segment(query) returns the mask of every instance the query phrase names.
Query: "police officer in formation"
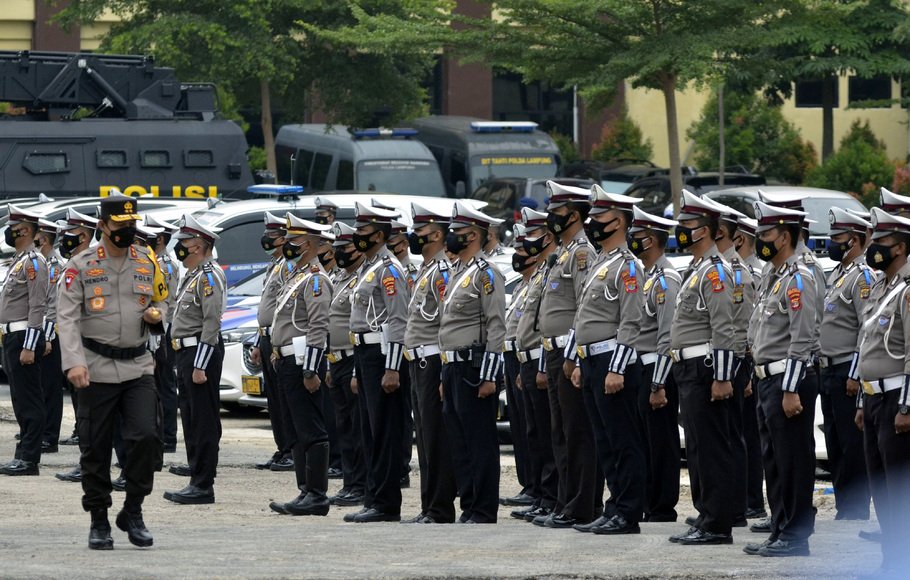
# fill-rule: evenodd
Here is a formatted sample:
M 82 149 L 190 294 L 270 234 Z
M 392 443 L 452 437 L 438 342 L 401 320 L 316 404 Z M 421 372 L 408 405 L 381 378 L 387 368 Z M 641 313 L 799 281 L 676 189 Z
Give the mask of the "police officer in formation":
M 38 234 L 35 239 L 36 246 L 46 261 L 48 272 L 47 303 L 43 330 L 45 339 L 44 358 L 41 375 L 44 393 L 45 415 L 45 427 L 42 439 L 42 453 L 52 453 L 57 451 L 63 411 L 63 393 L 66 389 L 66 382 L 60 362 L 60 351 L 59 342 L 56 332 L 57 308 L 57 283 L 62 274 L 62 259 L 54 247 L 58 229 L 57 224 L 40 218 Z

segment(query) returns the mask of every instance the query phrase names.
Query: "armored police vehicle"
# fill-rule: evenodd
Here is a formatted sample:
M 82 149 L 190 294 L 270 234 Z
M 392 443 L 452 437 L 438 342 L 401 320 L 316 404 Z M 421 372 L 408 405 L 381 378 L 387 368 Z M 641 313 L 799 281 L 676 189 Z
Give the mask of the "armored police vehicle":
M 219 117 L 215 86 L 205 83 L 181 83 L 170 68 L 154 66 L 154 57 L 79 53 L 0 51 L 0 101 L 13 105 L 0 118 L 0 198 L 29 197 L 44 193 L 52 197 L 73 196 L 104 196 L 115 186 L 125 194 L 179 197 L 249 197 L 245 190 L 254 183 L 246 156 L 248 145 L 239 124 Z

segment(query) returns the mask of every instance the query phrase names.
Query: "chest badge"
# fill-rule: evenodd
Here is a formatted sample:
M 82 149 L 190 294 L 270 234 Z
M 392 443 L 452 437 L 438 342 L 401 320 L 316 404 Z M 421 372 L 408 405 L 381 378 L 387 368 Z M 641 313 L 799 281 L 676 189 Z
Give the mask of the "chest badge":
M 608 267 L 605 267 L 599 271 L 597 278 L 599 280 L 603 280 L 608 272 Z
M 471 279 L 470 276 L 466 276 L 461 285 L 462 288 L 467 288 L 470 284 Z
M 643 289 L 646 293 L 650 289 L 653 283 L 653 280 L 650 279 L 646 281 L 644 286 Z
M 96 297 L 91 299 L 90 304 L 91 308 L 96 311 L 104 309 L 105 305 L 105 297 Z
M 427 278 L 422 278 L 419 284 L 419 290 L 423 290 L 426 288 L 427 284 Z
M 372 272 L 369 272 L 365 278 L 365 282 L 367 283 L 371 283 L 375 277 L 375 272 L 371 271 Z
M 689 288 L 695 288 L 697 284 L 698 280 L 698 276 L 696 275 L 695 274 L 692 278 L 692 279 L 689 284 Z
M 772 294 L 777 294 L 780 289 L 781 285 L 781 281 L 778 281 L 774 287 L 772 291 Z
M 560 265 L 564 263 L 567 259 L 569 255 L 568 252 L 564 252 L 560 257 L 557 263 Z

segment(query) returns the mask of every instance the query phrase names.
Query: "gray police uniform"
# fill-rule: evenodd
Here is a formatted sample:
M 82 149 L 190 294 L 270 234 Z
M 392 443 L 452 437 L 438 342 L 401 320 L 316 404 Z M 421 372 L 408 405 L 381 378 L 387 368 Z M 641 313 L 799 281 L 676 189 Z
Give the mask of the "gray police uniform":
M 503 385 L 505 389 L 510 433 L 515 458 L 517 479 L 521 488 L 519 495 L 535 497 L 533 490 L 533 479 L 524 406 L 521 390 L 518 385 L 521 364 L 518 359 L 516 352 L 518 317 L 514 314 L 520 302 L 519 296 L 527 287 L 527 283 L 522 279 L 513 287 L 511 301 L 506 310 L 505 316 L 506 324 L 506 332 L 503 350 Z
M 455 521 L 454 500 L 456 493 L 455 475 L 447 430 L 441 427 L 444 423 L 442 402 L 439 397 L 439 385 L 442 366 L 439 343 L 439 331 L 444 295 L 452 274 L 450 264 L 444 252 L 440 251 L 423 265 L 417 275 L 408 307 L 408 322 L 405 337 L 405 357 L 408 361 L 412 393 L 412 407 L 415 423 L 421 483 L 421 513 L 440 523 L 450 523 Z
M 42 333 L 47 300 L 48 270 L 44 257 L 31 244 L 14 258 L 9 267 L 0 297 L 0 331 L 2 335 L 3 366 L 9 380 L 11 398 L 21 437 L 16 445 L 15 460 L 37 464 L 40 460 L 46 417 L 41 372 L 44 344 Z M 35 362 L 26 366 L 19 363 L 21 350 L 34 350 Z
M 482 399 L 478 397 L 478 389 L 483 382 L 496 382 L 501 372 L 501 357 L 505 334 L 505 316 L 504 279 L 500 271 L 476 255 L 464 264 L 456 263 L 445 292 L 438 337 L 442 360 L 443 414 L 448 431 L 463 513 L 461 519 L 481 523 L 497 522 L 500 469 L 498 439 L 496 425 L 498 398 L 496 392 Z
M 584 400 L 592 426 L 601 470 L 610 490 L 610 500 L 605 504 L 603 516 L 620 516 L 630 524 L 638 524 L 646 507 L 647 465 L 645 445 L 637 406 L 642 373 L 635 347 L 640 331 L 643 306 L 643 267 L 624 243 L 602 255 L 590 268 L 582 289 L 574 326 L 573 338 L 566 349 L 565 358 L 581 358 Z M 605 394 L 605 380 L 610 372 L 623 375 L 624 387 L 616 394 Z
M 399 371 L 402 359 L 407 318 L 408 284 L 402 267 L 387 248 L 383 247 L 369 260 L 364 260 L 358 273 L 358 279 L 354 288 L 350 321 L 351 339 L 355 352 L 355 362 L 360 394 L 365 398 L 367 420 L 370 426 L 371 448 L 365 452 L 368 461 L 367 500 L 366 506 L 388 515 L 401 515 L 401 491 L 400 487 L 406 404 L 402 388 L 387 394 L 382 388 L 381 381 L 386 370 Z
M 405 415 L 404 436 L 402 440 L 402 478 L 408 477 L 411 470 L 410 464 L 413 453 L 415 427 L 413 409 L 413 395 L 411 385 L 411 379 L 408 360 L 404 358 L 399 372 L 400 386 L 404 396 L 407 409 Z M 403 256 L 399 261 L 407 278 L 409 299 L 413 292 L 417 279 L 419 268 L 411 261 L 409 253 L 405 250 Z
M 643 311 L 640 333 L 635 344 L 642 366 L 642 375 L 638 408 L 643 421 L 648 449 L 650 484 L 645 511 L 653 521 L 675 521 L 677 517 L 676 506 L 679 499 L 680 480 L 679 476 L 680 460 L 680 450 L 678 442 L 678 426 L 679 392 L 671 372 L 670 345 L 670 333 L 674 316 L 676 302 L 682 281 L 680 276 L 666 256 L 662 254 L 644 276 L 643 297 Z M 654 410 L 650 404 L 650 385 L 662 385 L 667 399 L 667 406 Z
M 839 264 L 828 278 L 829 289 L 825 298 L 820 335 L 820 385 L 821 407 L 824 418 L 826 445 L 839 517 L 849 519 L 868 519 L 870 514 L 870 495 L 863 448 L 863 434 L 854 424 L 856 397 L 847 395 L 846 384 L 848 377 L 858 381 L 859 335 L 863 312 L 868 304 L 876 274 L 866 265 L 864 256 L 860 255 L 846 266 Z
M 768 498 L 772 513 L 771 536 L 774 540 L 805 541 L 813 532 L 815 516 L 812 500 L 815 479 L 814 418 L 815 401 L 818 391 L 818 380 L 811 362 L 814 344 L 818 335 L 815 312 L 817 284 L 813 275 L 795 253 L 768 277 L 765 287 L 771 289 L 762 298 L 760 317 L 753 352 L 756 374 L 759 379 L 757 387 L 759 425 L 766 476 L 768 480 Z M 800 414 L 788 419 L 784 413 L 782 403 L 784 393 L 798 393 L 803 410 Z
M 175 374 L 176 354 L 170 341 L 170 323 L 166 325 L 167 332 L 154 350 L 154 355 L 156 364 L 154 375 L 162 406 L 163 434 L 165 448 L 172 448 L 176 446 L 177 440 L 177 422 L 178 400 Z M 168 321 L 173 318 L 180 280 L 180 274 L 178 266 L 166 251 L 157 255 L 157 264 L 164 277 L 168 292 L 167 304 L 168 308 Z
M 216 473 L 221 432 L 219 387 L 221 378 L 224 349 L 220 334 L 221 319 L 226 305 L 225 280 L 223 269 L 209 256 L 191 272 L 187 273 L 178 292 L 172 326 L 172 344 L 176 351 L 177 386 L 188 461 L 191 472 L 190 485 L 205 490 L 212 489 Z M 206 377 L 205 383 L 194 384 L 192 378 L 194 369 L 204 370 Z
M 712 246 L 688 267 L 678 296 L 671 333 L 672 371 L 679 390 L 680 409 L 684 416 L 687 458 L 694 504 L 699 513 L 695 527 L 713 534 L 730 534 L 734 515 L 734 494 L 728 477 L 733 470 L 732 448 L 729 438 L 729 426 L 733 410 L 731 401 L 710 401 L 713 381 L 732 381 L 735 369 L 734 352 L 730 347 L 735 344 L 732 268 L 721 258 L 716 246 Z
M 574 387 L 563 371 L 564 352 L 574 320 L 586 274 L 595 256 L 584 231 L 580 231 L 567 245 L 556 250 L 557 260 L 550 270 L 541 301 L 539 323 L 543 346 L 547 350 L 545 365 L 548 380 L 554 454 L 560 477 L 561 514 L 585 522 L 595 518 L 595 505 L 599 478 L 593 430 L 590 421 L 583 420 L 587 415 L 583 393 Z
M 112 506 L 110 472 L 111 452 L 117 413 L 123 439 L 130 447 L 123 470 L 127 494 L 146 496 L 152 492 L 154 472 L 162 467 L 162 447 L 158 400 L 153 377 L 154 360 L 147 348 L 150 330 L 163 335 L 164 329 L 161 323 L 151 327 L 142 320 L 144 311 L 151 307 L 159 308 L 163 321 L 167 313 L 167 287 L 151 251 L 142 246 L 131 245 L 126 256 L 119 258 L 111 257 L 103 244 L 79 253 L 68 262 L 61 280 L 58 296 L 58 325 L 63 369 L 68 370 L 80 366 L 88 369 L 90 386 L 76 391 L 79 402 L 77 427 L 80 439 L 83 495 L 82 504 L 86 512 Z
M 541 261 L 524 290 L 513 294 L 512 316 L 517 317 L 516 340 L 516 357 L 521 365 L 520 370 L 528 442 L 531 459 L 532 485 L 533 496 L 539 498 L 536 503 L 542 510 L 555 510 L 559 499 L 559 473 L 556 467 L 548 392 L 537 388 L 536 379 L 538 371 L 545 372 L 545 360 L 539 328 L 540 307 L 543 290 L 547 283 L 549 268 L 546 261 Z M 558 507 L 564 506 L 564 497 Z
M 44 324 L 44 333 L 45 341 L 52 344 L 51 352 L 44 358 L 45 363 L 41 371 L 41 376 L 44 393 L 45 414 L 46 420 L 42 441 L 50 444 L 52 448 L 56 446 L 60 437 L 60 432 L 63 410 L 63 393 L 66 388 L 67 383 L 62 371 L 60 349 L 56 331 L 57 309 L 57 281 L 62 278 L 63 266 L 62 260 L 56 250 L 52 250 L 46 258 L 48 273 L 47 300 L 47 307 Z

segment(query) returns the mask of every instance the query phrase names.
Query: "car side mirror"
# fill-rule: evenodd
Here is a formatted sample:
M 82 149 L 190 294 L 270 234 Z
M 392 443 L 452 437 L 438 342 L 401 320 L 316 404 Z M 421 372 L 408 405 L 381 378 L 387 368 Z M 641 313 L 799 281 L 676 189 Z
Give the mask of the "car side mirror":
M 458 181 L 455 185 L 455 198 L 460 199 L 464 199 L 466 196 L 466 187 L 464 181 Z

